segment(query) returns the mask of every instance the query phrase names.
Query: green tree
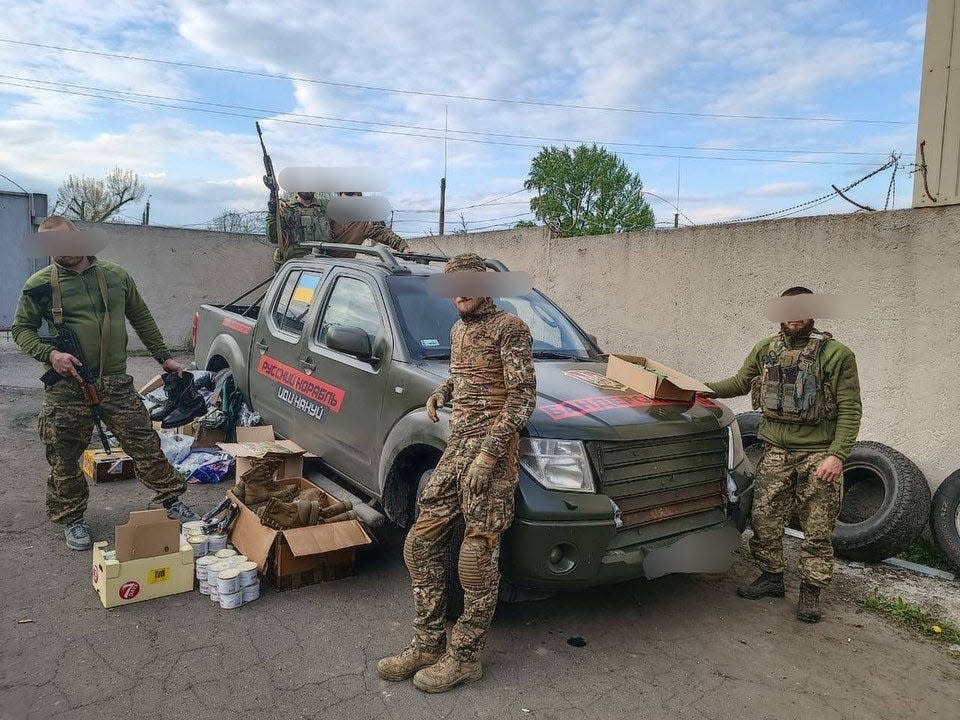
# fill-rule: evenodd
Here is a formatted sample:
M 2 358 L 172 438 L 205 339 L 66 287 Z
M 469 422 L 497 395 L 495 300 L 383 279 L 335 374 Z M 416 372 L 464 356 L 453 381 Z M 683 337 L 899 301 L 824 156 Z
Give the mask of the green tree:
M 532 221 L 528 220 L 521 220 L 516 223 L 514 227 L 517 228 L 530 228 L 537 227 L 536 223 Z
M 136 173 L 130 170 L 116 168 L 103 178 L 92 178 L 70 175 L 58 190 L 57 206 L 63 206 L 66 215 L 76 219 L 93 222 L 105 222 L 117 213 L 123 206 L 141 199 L 146 190 Z
M 552 226 L 562 236 L 594 235 L 650 229 L 656 227 L 654 213 L 642 195 L 642 180 L 615 154 L 595 145 L 572 148 L 545 147 L 533 158 L 525 188 L 537 191 L 537 196 L 530 201 L 530 207 L 540 221 Z

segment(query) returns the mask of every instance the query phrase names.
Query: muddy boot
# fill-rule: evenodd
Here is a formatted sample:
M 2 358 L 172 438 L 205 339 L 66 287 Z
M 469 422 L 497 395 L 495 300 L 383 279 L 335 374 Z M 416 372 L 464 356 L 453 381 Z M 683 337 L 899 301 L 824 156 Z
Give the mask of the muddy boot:
M 430 693 L 440 693 L 445 692 L 461 684 L 476 681 L 482 679 L 482 668 L 480 662 L 463 662 L 446 653 L 435 664 L 420 670 L 414 675 L 413 685 L 422 691 Z
M 318 502 L 322 500 L 323 495 L 322 491 L 317 488 L 309 488 L 299 492 L 298 497 L 299 500 L 308 502 L 312 501 L 316 501 Z
M 325 524 L 330 524 L 350 520 L 357 519 L 357 515 L 356 512 L 351 510 L 328 518 L 321 518 L 321 522 Z
M 741 586 L 737 588 L 737 594 L 741 597 L 754 600 L 766 597 L 784 597 L 785 593 L 783 573 L 774 573 L 762 572 L 760 576 L 749 585 Z
M 797 611 L 797 616 L 799 620 L 810 623 L 815 623 L 819 622 L 821 618 L 820 605 L 820 588 L 806 583 L 801 583 Z
M 422 651 L 415 643 L 411 643 L 398 654 L 381 659 L 377 664 L 377 673 L 384 680 L 392 682 L 398 682 L 408 679 L 420 670 L 430 666 L 437 662 L 444 653 L 440 650 L 433 652 Z

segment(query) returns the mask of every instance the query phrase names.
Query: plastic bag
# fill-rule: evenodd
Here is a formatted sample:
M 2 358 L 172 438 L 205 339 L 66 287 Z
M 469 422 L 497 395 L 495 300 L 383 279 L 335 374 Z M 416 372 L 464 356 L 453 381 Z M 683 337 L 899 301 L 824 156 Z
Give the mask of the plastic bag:
M 220 482 L 228 473 L 233 463 L 233 458 L 225 452 L 196 451 L 191 453 L 181 462 L 176 465 L 177 471 L 186 478 L 187 482 L 193 484 L 211 484 Z
M 184 461 L 190 453 L 195 437 L 182 435 L 171 432 L 159 432 L 161 449 L 168 462 L 175 467 Z

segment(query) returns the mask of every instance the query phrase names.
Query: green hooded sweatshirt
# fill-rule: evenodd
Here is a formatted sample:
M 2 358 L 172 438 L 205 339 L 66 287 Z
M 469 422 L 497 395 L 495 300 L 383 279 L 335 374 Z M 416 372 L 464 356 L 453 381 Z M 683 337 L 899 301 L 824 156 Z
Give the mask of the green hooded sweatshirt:
M 127 319 L 152 355 L 161 363 L 171 356 L 159 329 L 130 275 L 116 263 L 91 257 L 91 265 L 80 273 L 57 264 L 65 322 L 78 336 L 84 356 L 83 362 L 95 376 L 100 375 L 100 340 L 104 306 L 95 268 L 100 267 L 106 279 L 110 311 L 110 326 L 103 375 L 126 373 L 127 345 Z M 38 332 L 44 319 L 51 320 L 50 265 L 30 276 L 24 286 L 12 327 L 12 338 L 23 351 L 49 367 L 49 356 L 55 347 L 48 338 L 41 337 Z
M 835 391 L 837 403 L 837 419 L 823 419 L 817 426 L 782 422 L 761 417 L 758 436 L 762 441 L 787 450 L 810 451 L 825 451 L 845 461 L 852 450 L 859 431 L 862 410 L 857 367 L 854 353 L 840 342 L 830 338 L 822 345 L 820 357 L 822 365 L 823 378 L 830 381 Z M 771 341 L 780 338 L 779 334 L 756 343 L 738 373 L 732 378 L 706 383 L 719 399 L 749 394 L 752 380 L 762 373 L 763 357 L 768 351 Z M 809 340 L 808 336 L 786 344 L 789 349 L 801 349 Z

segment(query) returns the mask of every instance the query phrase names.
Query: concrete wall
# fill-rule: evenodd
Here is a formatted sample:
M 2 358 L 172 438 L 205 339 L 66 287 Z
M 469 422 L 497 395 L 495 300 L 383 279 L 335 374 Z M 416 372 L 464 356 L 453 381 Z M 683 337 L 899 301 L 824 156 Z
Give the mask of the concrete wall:
M 0 191 L 0 247 L 3 251 L 3 261 L 0 265 L 0 330 L 8 330 L 12 324 L 20 296 L 20 291 L 26 279 L 47 262 L 43 259 L 30 257 L 23 240 L 47 213 L 47 196 L 43 194 L 31 194 Z
M 107 235 L 108 245 L 100 256 L 117 262 L 130 272 L 154 315 L 167 343 L 172 346 L 182 346 L 189 337 L 193 314 L 201 303 L 226 303 L 273 274 L 272 249 L 262 236 L 149 226 L 114 224 L 105 224 L 95 226 Z M 131 348 L 143 348 L 138 338 L 131 332 Z
M 429 253 L 475 251 L 532 273 L 537 286 L 561 305 L 608 350 L 645 354 L 707 381 L 735 373 L 750 346 L 776 329 L 761 316 L 764 302 L 790 285 L 805 284 L 818 291 L 862 294 L 873 300 L 874 310 L 867 318 L 819 323 L 857 353 L 865 408 L 861 438 L 885 442 L 916 460 L 934 486 L 960 465 L 960 288 L 960 206 L 877 213 L 825 216 L 716 227 L 691 228 L 583 238 L 551 239 L 539 228 L 413 240 L 414 248 Z M 262 237 L 156 227 L 101 225 L 111 242 L 102 255 L 119 262 L 133 274 L 170 344 L 179 344 L 188 336 L 193 312 L 202 302 L 226 302 L 272 273 L 271 249 Z M 750 409 L 742 398 L 729 403 L 737 412 Z
M 413 243 L 419 251 L 436 253 L 438 244 L 447 255 L 470 250 L 532 273 L 537 287 L 565 308 L 585 329 L 596 334 L 605 350 L 646 354 L 706 381 L 734 374 L 753 343 L 776 330 L 762 315 L 763 302 L 791 285 L 804 284 L 820 292 L 855 293 L 869 297 L 875 310 L 866 318 L 817 323 L 853 349 L 858 357 L 865 415 L 860 438 L 888 443 L 918 463 L 934 487 L 960 464 L 960 239 L 960 206 L 792 219 L 719 227 L 692 228 L 583 238 L 551 239 L 538 228 L 418 240 Z M 749 402 L 742 399 L 729 402 L 736 411 L 749 410 Z

